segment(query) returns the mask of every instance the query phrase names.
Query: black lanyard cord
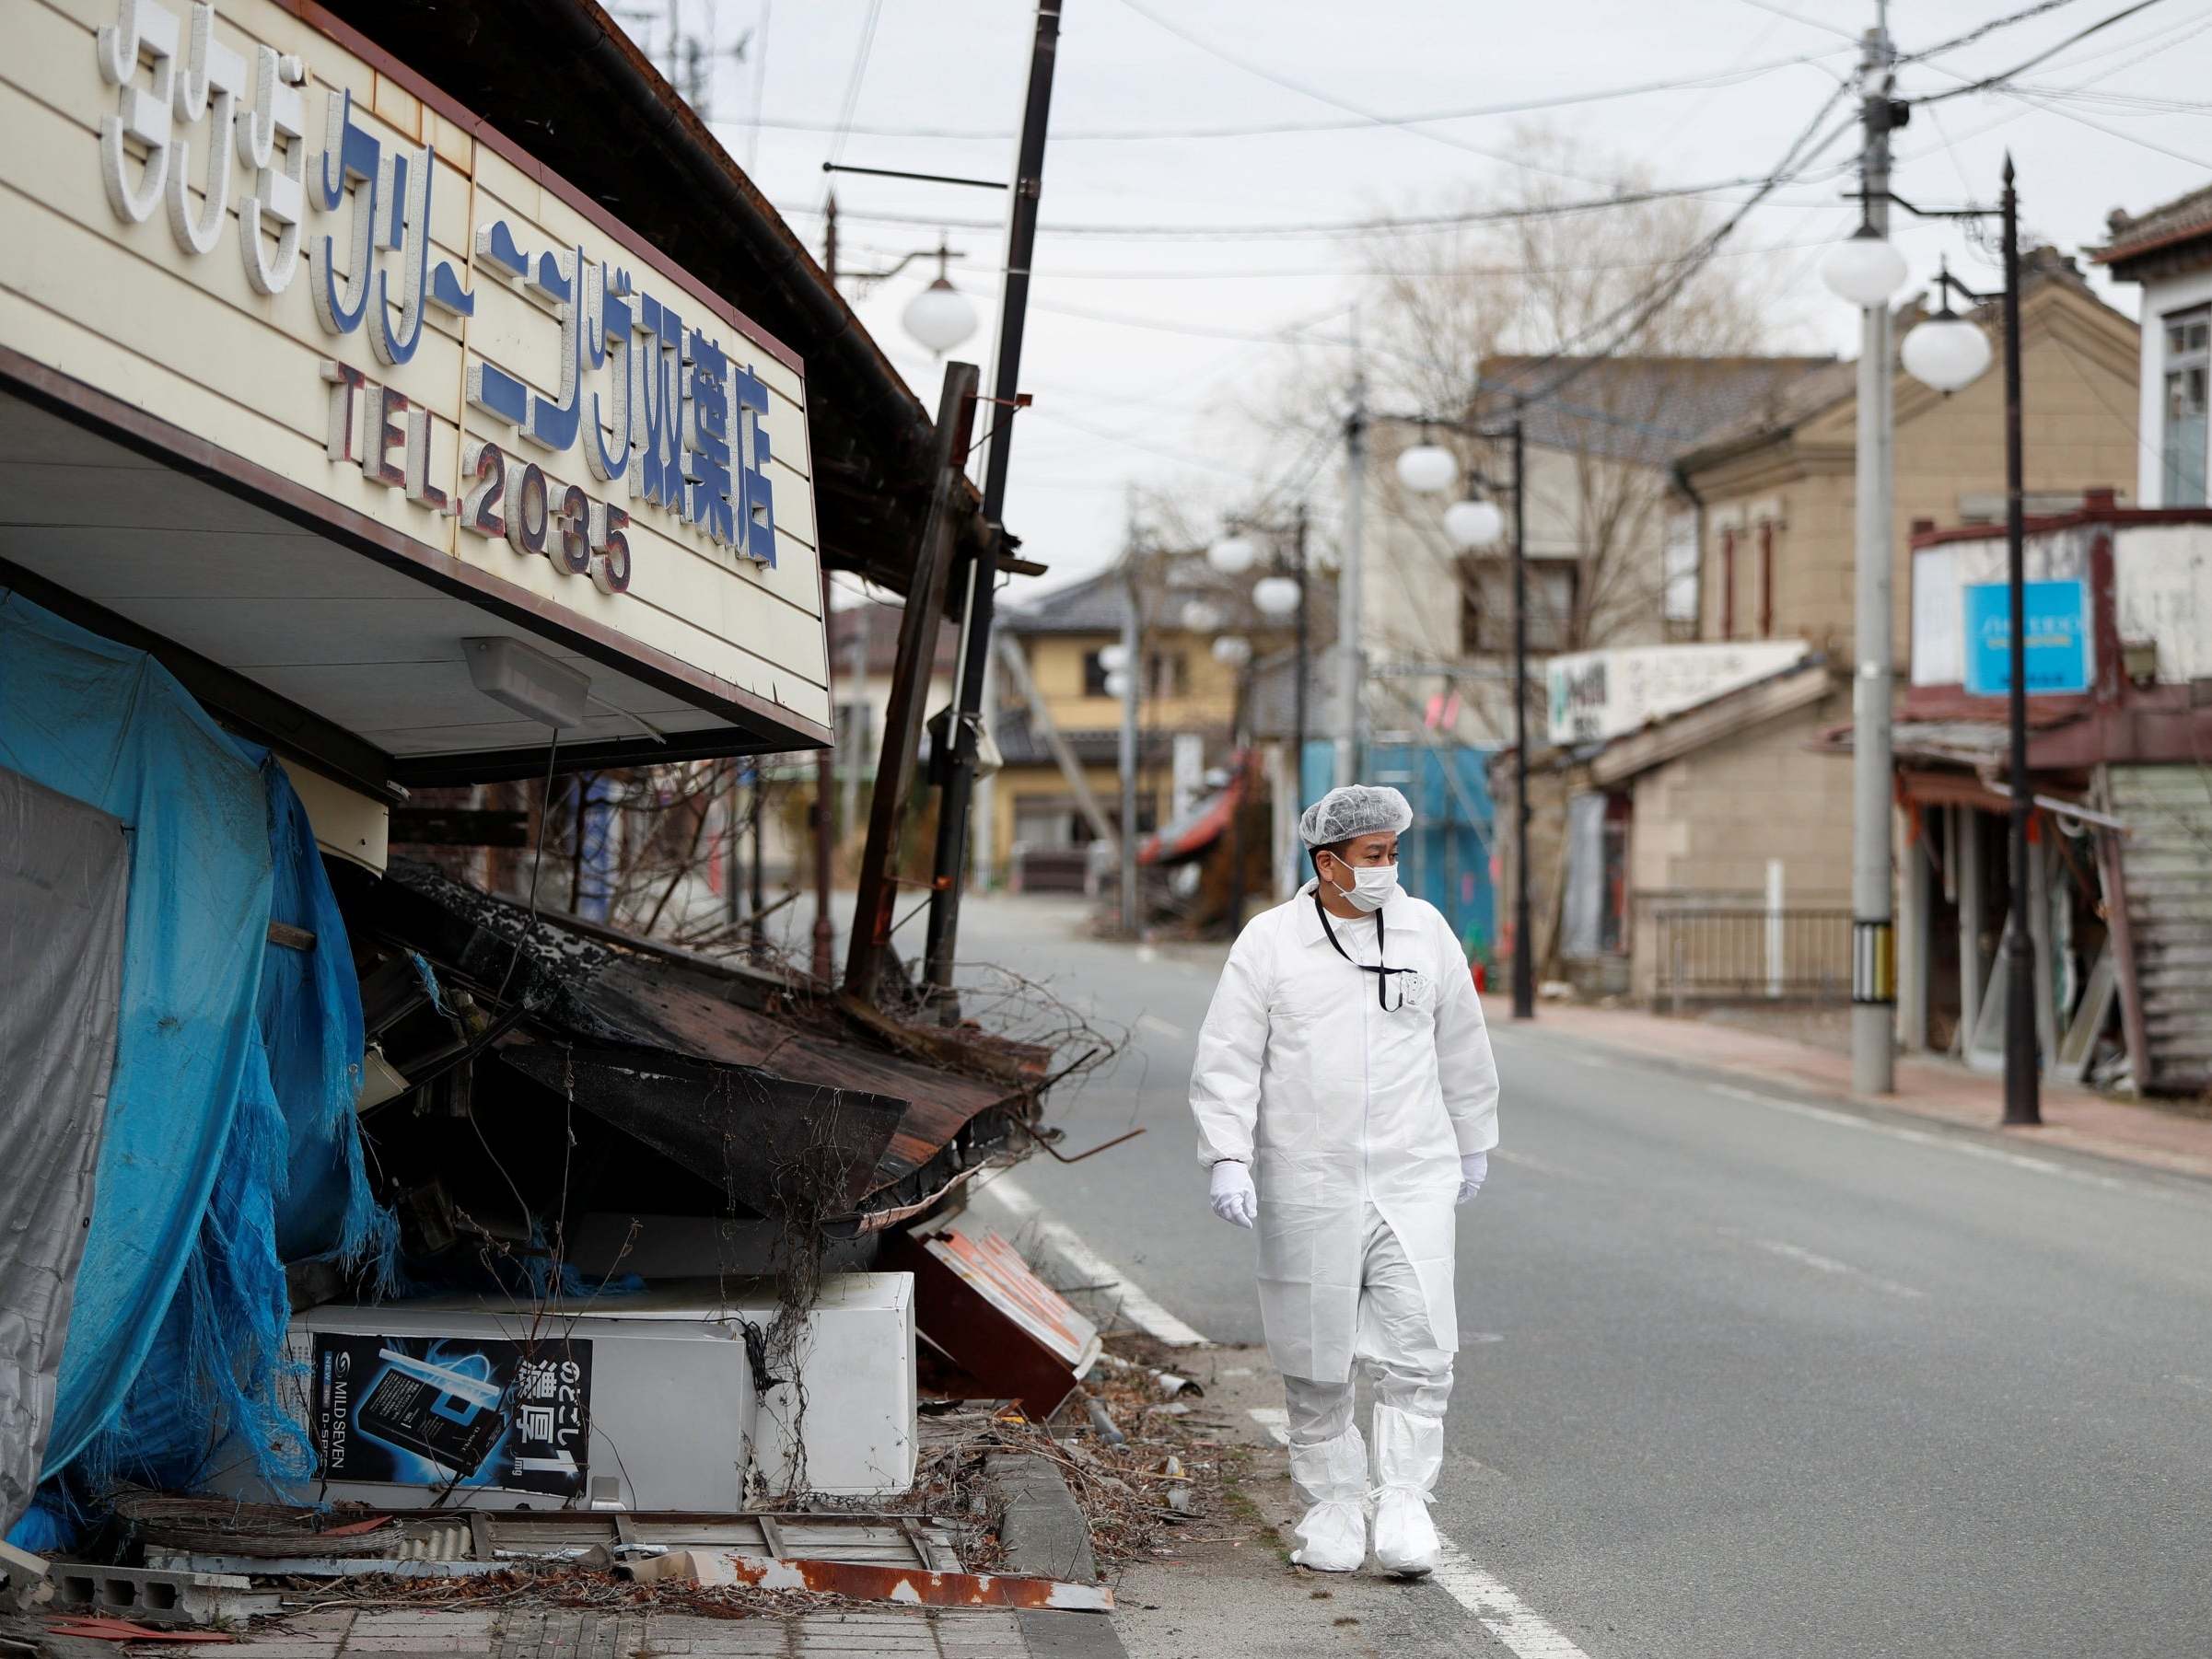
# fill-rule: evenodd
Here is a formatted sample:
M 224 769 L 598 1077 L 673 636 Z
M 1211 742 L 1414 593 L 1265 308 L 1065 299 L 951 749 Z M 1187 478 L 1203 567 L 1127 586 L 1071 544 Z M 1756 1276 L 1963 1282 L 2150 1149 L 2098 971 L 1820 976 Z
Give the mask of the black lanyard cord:
M 1388 967 L 1384 964 L 1385 949 L 1385 928 L 1382 911 L 1380 908 L 1374 912 L 1377 928 L 1379 961 L 1375 966 L 1359 963 L 1349 955 L 1337 938 L 1316 887 L 1313 901 L 1326 935 L 1338 955 L 1358 970 L 1377 975 L 1378 1005 L 1383 1012 L 1394 1012 L 1403 1007 L 1404 1001 L 1403 989 L 1395 1004 L 1389 1001 L 1385 992 L 1391 976 L 1416 971 L 1411 969 Z

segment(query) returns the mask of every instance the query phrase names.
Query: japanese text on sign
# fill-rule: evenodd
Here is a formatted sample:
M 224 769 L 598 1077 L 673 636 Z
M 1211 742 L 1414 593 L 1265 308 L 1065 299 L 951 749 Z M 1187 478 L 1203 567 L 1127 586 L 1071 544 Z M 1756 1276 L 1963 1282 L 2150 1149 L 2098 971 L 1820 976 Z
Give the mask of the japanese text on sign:
M 679 303 L 647 291 L 626 267 L 593 259 L 586 246 L 525 247 L 509 219 L 494 216 L 473 226 L 468 276 L 508 284 L 559 324 L 558 354 L 529 382 L 475 352 L 465 353 L 465 404 L 501 431 L 502 441 L 466 437 L 445 470 L 433 458 L 434 415 L 355 365 L 329 361 L 328 457 L 482 535 L 618 593 L 630 586 L 629 516 L 641 509 L 734 556 L 773 566 L 775 540 L 767 386 Z M 117 0 L 116 20 L 96 32 L 97 66 L 118 103 L 99 122 L 99 157 L 109 202 L 121 219 L 142 224 L 164 208 L 174 241 L 191 258 L 215 251 L 236 203 L 239 256 L 253 292 L 273 296 L 308 282 L 320 330 L 333 338 L 365 335 L 378 363 L 398 369 L 413 360 L 433 311 L 457 328 L 475 314 L 477 296 L 451 261 L 436 255 L 430 230 L 437 170 L 435 148 L 383 139 L 364 122 L 349 89 L 325 89 L 319 152 L 308 153 L 307 69 L 301 59 L 256 44 L 251 61 L 217 40 L 215 5 Z M 577 454 L 598 493 L 547 470 Z

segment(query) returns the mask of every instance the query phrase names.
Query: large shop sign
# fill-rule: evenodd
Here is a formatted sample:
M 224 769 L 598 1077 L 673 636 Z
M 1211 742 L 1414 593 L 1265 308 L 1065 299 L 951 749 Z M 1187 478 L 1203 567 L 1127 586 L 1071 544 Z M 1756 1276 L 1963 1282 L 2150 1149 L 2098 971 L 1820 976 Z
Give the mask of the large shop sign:
M 463 341 L 468 406 L 497 425 L 505 442 L 472 436 L 444 471 L 433 453 L 431 412 L 351 363 L 329 359 L 328 457 L 423 505 L 616 593 L 630 586 L 629 512 L 645 508 L 737 555 L 773 564 L 775 553 L 768 389 L 677 296 L 660 293 L 585 245 L 529 248 L 509 217 L 489 214 L 472 226 L 473 277 L 508 284 L 559 321 L 557 357 L 533 365 L 538 386 L 466 347 L 478 299 L 451 259 L 433 256 L 431 229 L 439 174 L 434 145 L 389 143 L 356 118 L 351 88 L 322 88 L 311 130 L 304 61 L 258 43 L 250 59 L 217 38 L 215 6 L 195 3 L 186 17 L 160 0 L 119 0 L 117 18 L 95 36 L 99 73 L 118 90 L 118 109 L 99 122 L 102 182 L 116 215 L 137 223 L 164 211 L 180 253 L 215 258 L 229 238 L 255 293 L 273 296 L 304 282 L 325 335 L 366 340 L 379 365 L 402 366 L 415 360 L 432 311 L 452 321 Z M 252 178 L 231 225 L 234 156 Z

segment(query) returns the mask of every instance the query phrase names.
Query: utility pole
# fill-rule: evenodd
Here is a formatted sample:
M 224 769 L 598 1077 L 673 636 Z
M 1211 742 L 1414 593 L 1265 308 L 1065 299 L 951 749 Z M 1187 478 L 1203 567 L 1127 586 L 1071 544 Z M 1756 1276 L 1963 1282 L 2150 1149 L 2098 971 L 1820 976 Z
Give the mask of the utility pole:
M 1364 669 L 1361 632 L 1361 588 L 1368 429 L 1364 372 L 1356 363 L 1351 389 L 1351 408 L 1345 423 L 1346 493 L 1343 551 L 1338 590 L 1337 651 L 1339 724 L 1335 743 L 1334 783 L 1340 788 L 1356 782 Z
M 2008 734 L 2009 754 L 2010 924 L 2006 932 L 2004 955 L 2008 979 L 2003 1121 L 2008 1125 L 2040 1125 L 2040 1063 L 2033 935 L 2030 922 L 2031 895 L 2029 831 L 2032 805 L 2026 713 L 2024 520 L 2020 304 L 2022 279 L 2019 242 L 2019 215 L 2012 159 L 2006 153 L 2001 203 L 2003 225 L 2008 567 Z
M 1517 403 L 1510 428 L 1513 490 L 1512 570 L 1515 606 L 1514 664 L 1516 802 L 1515 876 L 1515 946 L 1512 974 L 1512 1011 L 1514 1019 L 1532 1019 L 1535 1010 L 1534 957 L 1531 894 L 1528 706 L 1528 613 L 1525 525 L 1525 450 L 1523 420 Z
M 947 734 L 951 750 L 942 789 L 925 957 L 925 977 L 948 1021 L 957 1016 L 957 1000 L 950 994 L 984 680 L 990 667 L 998 563 L 1022 343 L 1038 216 L 1062 0 L 1039 0 L 1010 214 L 997 355 L 984 430 L 989 434 L 982 505 L 988 540 L 970 560 L 955 704 Z
M 1857 401 L 1854 753 L 1852 1078 L 1855 1093 L 1879 1096 L 1893 1090 L 1894 952 L 1892 854 L 1892 627 L 1893 440 L 1892 319 L 1887 299 L 1863 309 Z M 1878 25 L 1866 37 L 1862 65 L 1862 199 L 1869 226 L 1886 237 L 1890 215 L 1890 131 L 1896 122 L 1891 97 L 1892 47 L 1886 25 L 1887 0 L 1878 0 Z
M 817 980 L 827 985 L 834 974 L 832 899 L 835 829 L 831 801 L 835 782 L 834 670 L 827 674 L 832 693 L 832 745 L 817 752 L 812 830 L 814 833 L 816 911 L 812 933 L 812 973 Z M 838 263 L 836 203 L 832 191 L 825 206 L 824 274 L 833 294 L 836 289 Z M 827 562 L 822 560 L 820 568 L 821 612 L 826 634 L 831 620 L 831 589 Z M 852 690 L 857 701 L 863 681 L 856 678 Z M 847 720 L 848 728 L 857 722 Z
M 1120 901 L 1122 930 L 1126 936 L 1135 937 L 1140 923 L 1137 894 L 1138 771 L 1140 763 L 1138 730 L 1142 637 L 1135 522 L 1132 505 L 1124 566 L 1124 610 L 1122 642 L 1123 689 L 1118 757 L 1121 773 Z

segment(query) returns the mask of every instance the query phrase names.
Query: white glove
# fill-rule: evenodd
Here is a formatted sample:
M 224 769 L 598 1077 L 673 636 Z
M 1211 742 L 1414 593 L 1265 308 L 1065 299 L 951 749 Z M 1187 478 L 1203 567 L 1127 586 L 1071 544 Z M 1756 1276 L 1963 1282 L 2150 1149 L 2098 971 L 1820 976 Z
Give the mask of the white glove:
M 1461 1161 L 1461 1179 L 1455 1204 L 1464 1205 L 1473 1199 L 1485 1180 L 1487 1170 L 1487 1152 L 1477 1152 L 1462 1154 Z
M 1258 1207 L 1256 1191 L 1247 1166 L 1241 1162 L 1224 1159 L 1212 1165 L 1210 1201 L 1212 1208 L 1220 1218 L 1240 1227 L 1251 1228 L 1255 1225 Z

